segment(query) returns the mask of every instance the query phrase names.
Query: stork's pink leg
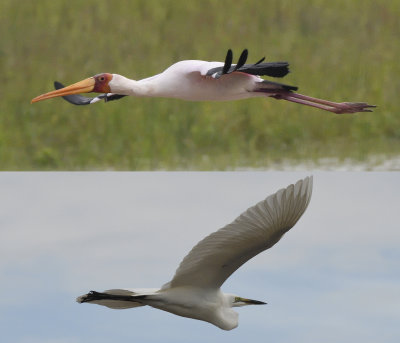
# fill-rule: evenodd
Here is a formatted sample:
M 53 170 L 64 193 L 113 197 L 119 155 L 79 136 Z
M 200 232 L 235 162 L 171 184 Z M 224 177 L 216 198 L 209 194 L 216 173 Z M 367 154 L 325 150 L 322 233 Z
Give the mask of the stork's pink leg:
M 377 107 L 366 103 L 355 103 L 347 102 L 339 103 L 333 102 L 326 100 L 312 97 L 296 93 L 284 92 L 278 94 L 271 96 L 277 99 L 282 99 L 293 102 L 305 105 L 314 107 L 335 113 L 341 114 L 344 113 L 370 112 L 372 112 L 369 108 Z
M 281 99 L 304 105 L 313 107 L 318 108 L 323 110 L 328 111 L 335 113 L 337 113 L 337 109 L 332 107 L 316 103 L 300 99 L 296 99 L 298 98 L 287 96 L 289 97 L 276 96 L 272 96 L 277 99 Z
M 337 103 L 322 99 L 312 97 L 296 93 L 292 93 L 291 96 L 300 99 L 329 106 L 336 108 L 339 111 L 336 113 L 345 113 L 368 112 L 373 112 L 367 108 L 375 108 L 376 106 L 361 102 L 353 103 L 354 102 L 349 102 Z

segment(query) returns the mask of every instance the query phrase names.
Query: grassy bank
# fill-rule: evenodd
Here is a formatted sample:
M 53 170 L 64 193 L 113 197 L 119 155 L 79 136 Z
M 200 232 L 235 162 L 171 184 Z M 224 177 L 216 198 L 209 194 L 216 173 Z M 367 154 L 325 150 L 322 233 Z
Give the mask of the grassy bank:
M 210 0 L 196 1 L 165 0 L 157 1 L 40 0 L 36 1 L 2 0 L 0 4 L 0 75 L 0 165 L 2 170 L 120 170 L 179 169 L 222 170 L 241 167 L 267 167 L 282 160 L 317 160 L 324 157 L 362 161 L 374 155 L 394 156 L 400 153 L 400 64 L 398 60 L 400 53 L 400 1 L 356 1 L 336 0 L 239 2 Z M 51 90 L 54 79 L 68 84 L 101 72 L 114 72 L 138 79 L 158 73 L 176 61 L 186 59 L 224 60 L 227 48 L 232 48 L 237 57 L 242 48 L 248 48 L 253 62 L 266 54 L 268 60 L 288 60 L 291 65 L 291 73 L 285 79 L 286 83 L 299 86 L 302 93 L 337 101 L 366 101 L 380 106 L 375 112 L 356 115 L 336 115 L 272 99 L 255 99 L 224 103 L 194 103 L 175 100 L 128 98 L 119 101 L 76 108 L 59 98 L 31 105 L 29 100 L 38 94 Z

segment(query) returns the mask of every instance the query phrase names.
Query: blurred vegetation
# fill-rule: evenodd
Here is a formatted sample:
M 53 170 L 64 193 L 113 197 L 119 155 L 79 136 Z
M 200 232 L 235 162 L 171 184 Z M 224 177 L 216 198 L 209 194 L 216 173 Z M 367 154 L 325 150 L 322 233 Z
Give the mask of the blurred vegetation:
M 223 170 L 246 167 L 263 168 L 284 161 L 294 164 L 331 157 L 343 160 L 367 161 L 371 156 L 393 157 L 400 155 L 400 0 L 357 0 L 249 1 L 203 0 L 199 1 L 167 0 L 106 1 L 98 0 L 0 0 L 0 95 L 0 165 L 2 170 L 194 170 Z M 232 48 L 236 59 L 243 48 L 249 48 L 251 62 L 265 56 L 270 61 L 290 61 L 292 71 L 283 82 L 299 86 L 301 93 L 337 101 L 363 101 L 379 105 L 375 112 L 355 115 L 337 115 L 274 99 L 254 99 L 223 103 L 198 103 L 167 99 L 126 98 L 120 101 L 77 107 L 57 98 L 31 105 L 29 100 L 38 95 L 51 90 L 54 79 L 69 84 L 101 72 L 120 73 L 135 80 L 159 73 L 174 62 L 186 59 L 223 60 L 228 48 Z

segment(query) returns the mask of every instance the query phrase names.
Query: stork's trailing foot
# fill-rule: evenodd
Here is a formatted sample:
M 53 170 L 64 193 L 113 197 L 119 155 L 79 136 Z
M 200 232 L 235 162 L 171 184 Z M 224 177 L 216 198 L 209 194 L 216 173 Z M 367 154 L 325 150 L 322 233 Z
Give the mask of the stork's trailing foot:
M 296 93 L 288 92 L 284 92 L 271 96 L 277 99 L 281 99 L 317 108 L 339 114 L 349 113 L 366 112 L 372 112 L 371 108 L 375 108 L 375 105 L 370 105 L 364 102 L 358 102 L 354 103 L 352 102 L 348 102 L 338 103 L 322 99 L 312 97 Z

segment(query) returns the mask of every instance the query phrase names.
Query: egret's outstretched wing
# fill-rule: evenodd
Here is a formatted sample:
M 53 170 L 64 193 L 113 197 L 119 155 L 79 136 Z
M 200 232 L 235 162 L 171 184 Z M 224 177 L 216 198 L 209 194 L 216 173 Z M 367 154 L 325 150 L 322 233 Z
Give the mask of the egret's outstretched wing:
M 163 287 L 195 286 L 217 288 L 221 286 L 230 275 L 244 263 L 259 253 L 273 246 L 291 228 L 295 225 L 308 206 L 312 192 L 312 177 L 308 177 L 275 193 L 246 211 L 230 224 L 208 236 L 198 243 L 182 261 L 171 281 Z
M 224 75 L 232 73 L 236 71 L 253 75 L 264 76 L 279 77 L 283 77 L 289 73 L 289 64 L 286 62 L 271 62 L 261 63 L 264 61 L 265 57 L 260 60 L 254 64 L 245 64 L 248 54 L 248 50 L 244 49 L 236 65 L 232 65 L 232 61 L 233 57 L 232 51 L 229 49 L 227 53 L 224 65 L 212 68 L 206 71 L 205 74 L 207 76 L 211 76 L 217 79 Z
M 106 94 L 105 93 L 94 97 L 87 97 L 77 94 L 62 96 L 65 100 L 75 105 L 87 105 L 92 104 L 104 99 L 105 102 L 110 101 L 117 100 L 123 97 L 125 97 L 125 95 L 114 94 L 110 93 Z M 61 89 L 65 87 L 61 82 L 55 81 L 54 84 L 55 89 Z

